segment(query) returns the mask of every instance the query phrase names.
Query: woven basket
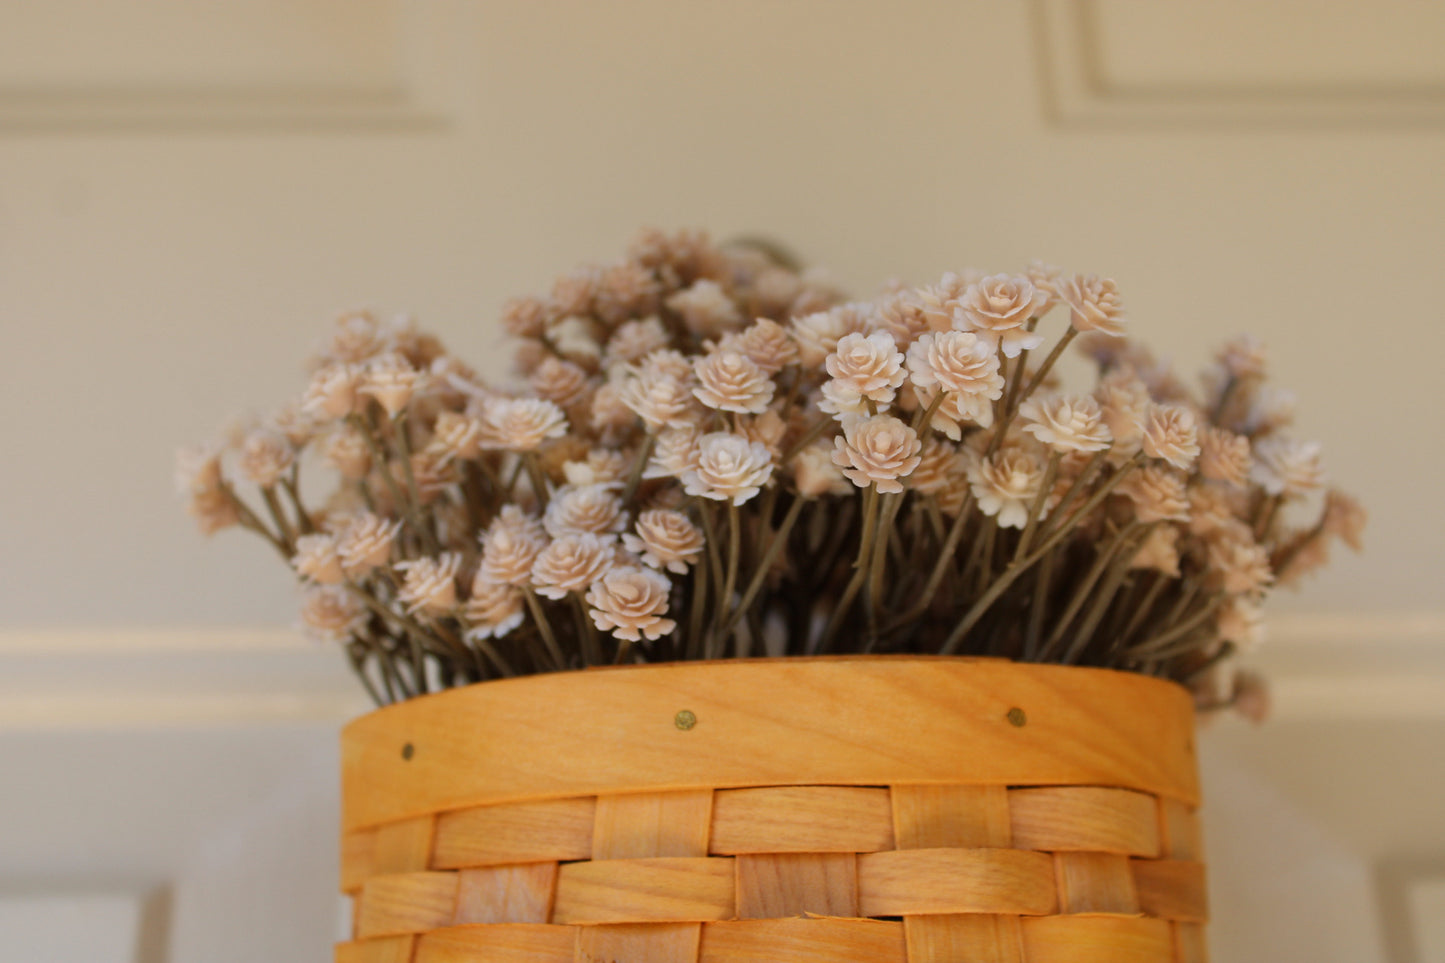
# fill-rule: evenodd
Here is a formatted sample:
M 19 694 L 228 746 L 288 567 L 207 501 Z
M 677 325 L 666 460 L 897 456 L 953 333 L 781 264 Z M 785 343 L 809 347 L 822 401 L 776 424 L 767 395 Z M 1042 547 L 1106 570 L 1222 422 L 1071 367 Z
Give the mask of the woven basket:
M 1160 680 L 1102 670 L 950 658 L 845 657 L 670 664 L 554 674 L 480 684 L 389 706 L 351 723 L 343 733 L 343 891 L 354 897 L 354 940 L 337 946 L 338 963 L 681 963 L 772 960 L 817 963 L 1203 963 L 1206 910 L 1198 829 L 1192 706 L 1183 688 Z

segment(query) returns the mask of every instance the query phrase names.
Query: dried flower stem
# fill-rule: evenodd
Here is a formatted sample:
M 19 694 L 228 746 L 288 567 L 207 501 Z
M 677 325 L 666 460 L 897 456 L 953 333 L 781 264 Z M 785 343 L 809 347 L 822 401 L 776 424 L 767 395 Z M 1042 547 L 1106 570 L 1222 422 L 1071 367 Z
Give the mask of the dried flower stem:
M 558 643 L 544 609 L 530 586 L 524 586 L 522 590 L 524 599 L 556 669 L 560 671 L 566 668 L 567 660 Z
M 1216 592 L 1195 612 L 1173 627 L 1157 634 L 1144 642 L 1127 649 L 1125 654 L 1134 662 L 1142 657 L 1156 661 L 1174 653 L 1169 652 L 1170 643 L 1174 642 L 1203 625 L 1213 615 L 1226 599 L 1224 592 Z
M 1119 555 L 1121 549 L 1144 524 L 1133 520 L 1115 532 L 1112 538 L 1099 547 L 1094 562 L 1080 581 L 1076 584 L 1074 592 L 1062 614 L 1055 619 L 1053 629 L 1041 655 L 1046 662 L 1058 649 L 1068 628 L 1079 613 L 1102 576 Z M 1072 646 L 1062 661 L 1071 662 L 1070 656 L 1075 654 Z
M 1031 595 L 1029 619 L 1026 632 L 1023 661 L 1030 662 L 1037 661 L 1039 654 L 1039 642 L 1042 632 L 1042 622 L 1056 558 L 1055 554 L 1049 554 L 1042 559 Z
M 1031 504 L 1027 520 L 1016 547 L 1012 560 L 1016 561 L 1026 553 L 1035 534 L 1043 509 L 1052 490 L 1062 457 L 1062 453 L 1056 450 L 1051 452 L 1039 490 Z
M 655 436 L 649 431 L 644 437 L 642 444 L 634 461 L 622 494 L 622 498 L 624 502 L 630 501 L 639 487 L 645 467 L 655 445 Z
M 263 498 L 269 513 L 275 523 L 280 534 L 280 541 L 286 548 L 288 552 L 294 552 L 295 546 L 295 533 L 275 492 L 274 486 L 266 486 L 261 489 Z
M 724 624 L 721 635 L 725 638 L 733 631 L 742 615 L 750 610 L 752 605 L 781 549 L 785 544 L 806 500 L 799 495 L 793 501 L 759 561 L 756 569 L 746 588 L 737 606 Z
M 1062 661 L 1066 664 L 1075 664 L 1097 629 L 1100 622 L 1117 594 L 1120 585 L 1138 548 L 1161 522 L 1141 524 L 1136 521 L 1125 527 L 1116 545 L 1117 549 L 1111 567 L 1103 581 L 1101 589 L 1095 594 L 1066 655 Z
M 535 451 L 522 452 L 522 461 L 535 495 L 541 508 L 545 510 L 549 502 L 548 484 Z
M 568 593 L 576 618 L 578 637 L 581 642 L 584 666 L 603 665 L 604 659 L 599 635 L 588 614 L 585 602 L 581 594 L 575 591 Z
M 1116 638 L 1114 645 L 1116 650 L 1125 646 L 1155 606 L 1159 596 L 1173 580 L 1159 572 L 1153 572 L 1151 582 L 1142 600 L 1133 606 L 1133 613 L 1128 622 Z

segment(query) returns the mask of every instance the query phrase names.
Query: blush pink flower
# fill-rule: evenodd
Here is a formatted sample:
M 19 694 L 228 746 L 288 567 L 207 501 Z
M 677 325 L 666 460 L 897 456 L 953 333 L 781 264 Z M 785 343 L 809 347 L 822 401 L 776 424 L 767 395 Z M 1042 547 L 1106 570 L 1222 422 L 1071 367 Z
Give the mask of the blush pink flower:
M 463 560 L 462 554 L 455 552 L 443 552 L 440 556 L 420 558 L 396 563 L 394 567 L 406 575 L 398 593 L 398 600 L 406 606 L 409 613 L 443 614 L 457 607 L 457 579 Z
M 687 494 L 740 505 L 754 497 L 770 479 L 773 467 L 771 455 L 765 446 L 732 433 L 715 432 L 701 436 L 698 441 L 696 466 L 683 472 L 680 477 Z
M 1142 449 L 1147 456 L 1164 460 L 1180 470 L 1188 471 L 1200 454 L 1197 420 L 1192 410 L 1181 405 L 1156 405 L 1151 408 L 1145 420 L 1142 441 Z
M 291 561 L 298 574 L 318 584 L 336 584 L 346 580 L 336 538 L 328 534 L 310 534 L 297 537 L 295 542 L 296 552 Z
M 909 348 L 907 360 L 911 381 L 920 388 L 940 387 L 952 394 L 996 400 L 1002 395 L 1004 380 L 1000 373 L 1000 363 L 993 345 L 973 332 L 951 331 L 923 334 Z
M 472 581 L 469 595 L 462 608 L 462 618 L 466 626 L 464 635 L 467 640 L 473 642 L 490 638 L 501 638 L 520 626 L 524 619 L 523 592 L 514 584 L 492 581 L 479 571 Z
M 345 642 L 365 625 L 367 614 L 365 607 L 344 588 L 337 586 L 312 586 L 304 593 L 301 611 L 302 625 L 308 635 L 320 641 L 329 642 Z
M 1045 468 L 1038 458 L 1024 448 L 1013 446 L 1005 446 L 991 456 L 973 459 L 967 470 L 967 476 L 979 508 L 986 516 L 993 517 L 1000 527 L 1023 528 L 1027 523 L 1029 513 L 1043 483 Z
M 1071 314 L 1071 323 L 1074 329 L 1080 332 L 1096 331 L 1106 335 L 1118 337 L 1124 335 L 1125 323 L 1116 284 L 1112 279 L 1102 279 L 1095 275 L 1077 275 L 1058 284 L 1056 288 L 1058 297 L 1070 306 Z
M 1027 277 L 1016 277 L 1000 274 L 987 277 L 969 286 L 958 300 L 955 312 L 955 324 L 964 324 L 984 339 L 998 346 L 1006 357 L 1015 358 L 1024 350 L 1032 350 L 1042 344 L 1042 336 L 1024 327 L 1030 319 L 1041 314 L 1050 297 L 1044 292 L 1037 290 Z
M 891 403 L 898 388 L 908 376 L 903 367 L 904 355 L 898 351 L 892 335 L 885 331 L 876 331 L 869 334 L 850 333 L 839 340 L 835 349 L 825 360 L 825 366 L 834 383 L 842 386 L 849 393 L 882 404 Z
M 567 420 L 560 408 L 552 402 L 536 398 L 498 399 L 485 407 L 482 417 L 483 432 L 482 448 L 523 452 L 536 450 L 545 440 L 563 437 L 567 429 Z
M 1111 436 L 1100 407 L 1092 397 L 1086 395 L 1073 397 L 1029 398 L 1020 406 L 1019 413 L 1027 422 L 1022 428 L 1055 451 L 1099 451 L 1109 447 Z
M 889 415 L 877 415 L 846 424 L 844 436 L 835 439 L 834 462 L 857 487 L 865 488 L 875 484 L 879 492 L 901 493 L 905 488 L 898 479 L 908 476 L 919 464 L 922 443 L 913 429 L 900 420 Z
M 647 566 L 686 575 L 689 566 L 696 564 L 705 545 L 703 533 L 683 513 L 662 509 L 650 509 L 639 514 L 635 527 L 636 535 L 628 532 L 621 537 L 627 550 L 637 554 Z
M 603 538 L 593 533 L 565 534 L 550 543 L 535 559 L 532 569 L 532 583 L 537 593 L 552 599 L 563 599 L 570 592 L 579 591 L 602 576 L 612 565 L 614 554 L 612 537 Z
M 774 396 L 775 386 L 770 377 L 746 355 L 735 351 L 714 351 L 699 359 L 693 367 L 698 386 L 693 389 L 693 395 L 706 406 L 713 409 L 743 413 L 756 413 L 765 410 Z
M 667 578 L 655 570 L 633 566 L 617 566 L 593 583 L 586 594 L 592 620 L 598 629 L 611 632 L 616 638 L 635 642 L 643 638 L 656 639 L 675 631 L 675 621 L 663 617 L 667 611 L 671 584 Z

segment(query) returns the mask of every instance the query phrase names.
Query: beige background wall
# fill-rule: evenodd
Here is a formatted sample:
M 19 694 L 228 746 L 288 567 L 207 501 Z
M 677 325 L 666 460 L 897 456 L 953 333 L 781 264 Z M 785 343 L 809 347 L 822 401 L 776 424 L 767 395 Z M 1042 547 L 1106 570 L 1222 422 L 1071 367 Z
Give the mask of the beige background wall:
M 281 719 L 327 727 L 350 710 L 344 686 L 290 636 L 292 584 L 261 546 L 229 532 L 209 543 L 194 533 L 170 491 L 171 452 L 246 408 L 276 405 L 301 387 L 300 363 L 335 310 L 355 305 L 415 314 L 462 354 L 501 376 L 497 307 L 582 260 L 611 258 L 644 223 L 775 236 L 861 294 L 896 276 L 922 282 L 966 264 L 1005 271 L 1034 257 L 1117 277 L 1139 335 L 1192 371 L 1224 337 L 1250 330 L 1271 344 L 1277 380 L 1300 395 L 1302 434 L 1323 440 L 1334 477 L 1372 508 L 1368 555 L 1342 558 L 1302 594 L 1277 597 L 1275 642 L 1258 657 L 1277 677 L 1280 724 L 1264 733 L 1218 732 L 1210 756 L 1219 959 L 1411 960 L 1409 939 L 1428 940 L 1400 907 L 1444 871 L 1445 727 L 1445 528 L 1435 482 L 1445 468 L 1438 423 L 1445 140 L 1445 12 L 1424 3 L 1147 4 L 1138 0 L 863 3 L 859 0 L 468 2 L 460 0 L 302 0 L 200 5 L 179 0 L 11 2 L 0 3 L 0 436 L 0 736 L 86 745 L 85 732 L 132 732 L 139 753 L 156 740 Z M 36 889 L 46 860 L 0 858 L 0 889 Z M 324 814 L 326 774 L 298 769 L 295 793 Z M 179 871 L 157 863 L 121 886 L 128 893 L 173 885 Z M 87 881 L 79 855 L 55 884 L 68 893 Z

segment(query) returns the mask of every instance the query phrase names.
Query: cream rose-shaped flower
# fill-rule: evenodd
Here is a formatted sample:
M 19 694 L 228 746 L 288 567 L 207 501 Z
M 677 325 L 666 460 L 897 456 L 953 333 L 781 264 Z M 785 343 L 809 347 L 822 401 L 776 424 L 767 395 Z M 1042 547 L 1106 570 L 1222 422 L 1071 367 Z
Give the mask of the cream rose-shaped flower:
M 636 535 L 628 532 L 622 536 L 624 546 L 639 557 L 648 566 L 686 575 L 689 565 L 696 564 L 705 543 L 703 534 L 683 513 L 665 509 L 651 509 L 640 513 L 635 525 Z
M 421 612 L 433 614 L 449 612 L 457 606 L 456 580 L 463 561 L 462 554 L 455 552 L 445 552 L 435 558 L 427 557 L 395 563 L 394 568 L 405 573 L 404 581 L 398 592 L 398 598 L 412 615 Z
M 301 611 L 301 622 L 306 633 L 319 641 L 330 642 L 344 642 L 365 624 L 367 612 L 363 604 L 342 586 L 312 586 L 304 593 Z
M 566 408 L 584 399 L 589 388 L 589 380 L 586 372 L 576 364 L 553 357 L 544 359 L 532 373 L 530 379 L 531 388 L 540 397 Z
M 813 313 L 794 318 L 790 326 L 790 331 L 799 351 L 799 360 L 806 369 L 823 364 L 828 355 L 835 350 L 839 341 L 848 334 L 862 331 L 866 328 L 865 316 L 856 310 L 850 311 L 841 306 L 827 311 Z
M 540 523 L 514 505 L 506 505 L 482 535 L 481 542 L 483 550 L 478 577 L 492 582 L 523 586 L 530 580 L 532 566 L 547 542 Z
M 621 499 L 611 491 L 611 486 L 605 483 L 573 487 L 568 485 L 558 490 L 548 505 L 542 522 L 548 534 L 556 537 L 571 533 L 590 532 L 601 535 L 621 532 L 627 525 L 627 518 Z
M 758 365 L 741 352 L 720 350 L 709 353 L 695 362 L 694 371 L 698 383 L 692 394 L 708 408 L 741 413 L 757 413 L 765 410 L 773 397 L 775 389 L 774 382 Z
M 921 450 L 919 463 L 909 477 L 910 487 L 922 494 L 938 494 L 951 485 L 957 479 L 964 476 L 966 470 L 965 459 L 954 445 L 931 436 L 925 441 Z
M 1132 569 L 1142 569 L 1158 571 L 1170 577 L 1176 578 L 1180 576 L 1180 556 L 1178 550 L 1179 529 L 1173 526 L 1160 526 L 1153 529 L 1135 554 L 1128 566 Z
M 336 584 L 346 580 L 336 538 L 328 534 L 310 534 L 297 537 L 295 542 L 296 552 L 292 559 L 292 565 L 301 576 L 319 584 Z
M 532 583 L 538 594 L 554 599 L 564 598 L 568 592 L 579 591 L 601 576 L 612 564 L 614 556 L 614 537 L 602 537 L 592 533 L 566 534 L 552 541 L 537 557 L 532 567 Z
M 469 642 L 504 636 L 520 625 L 524 618 L 522 591 L 514 584 L 492 581 L 479 571 L 471 584 L 469 596 L 462 608 L 462 617 L 466 624 L 465 637 Z
M 1056 287 L 1057 295 L 1071 308 L 1071 323 L 1074 329 L 1080 332 L 1098 331 L 1103 334 L 1117 337 L 1124 335 L 1125 323 L 1116 284 L 1112 279 L 1102 279 L 1095 275 L 1076 275 L 1071 278 L 1060 282 Z
M 1236 523 L 1215 530 L 1208 541 L 1208 562 L 1210 568 L 1219 581 L 1224 591 L 1232 595 L 1250 594 L 1265 589 L 1274 579 L 1267 550 L 1256 542 L 1248 526 L 1242 523 Z
M 1001 396 L 1004 386 L 997 354 L 992 344 L 972 332 L 951 331 L 923 334 L 909 348 L 907 361 L 910 377 L 915 386 L 922 388 L 940 387 L 952 394 L 996 400 Z
M 948 392 L 941 403 L 935 408 L 929 426 L 954 441 L 962 439 L 962 426 L 968 424 L 988 428 L 993 425 L 994 417 L 993 405 L 986 395 Z M 940 386 L 914 389 L 918 404 L 925 409 L 933 405 Z
M 714 335 L 738 326 L 743 318 L 737 306 L 717 282 L 704 279 L 694 282 L 692 286 L 669 297 L 666 302 L 668 307 L 681 316 L 690 330 L 701 335 Z
M 346 574 L 353 577 L 360 576 L 389 563 L 393 546 L 401 527 L 401 522 L 397 520 L 385 520 L 369 512 L 364 512 L 352 519 L 339 534 L 337 551 Z
M 1157 405 L 1151 408 L 1145 420 L 1141 447 L 1148 457 L 1165 460 L 1175 467 L 1186 471 L 1190 469 L 1200 454 L 1197 420 L 1192 410 L 1181 405 Z
M 1248 484 L 1251 461 L 1249 438 L 1212 426 L 1205 426 L 1200 434 L 1200 452 L 1198 467 L 1201 475 L 1208 479 L 1242 487 Z
M 675 621 L 663 617 L 667 611 L 671 585 L 667 577 L 652 569 L 633 566 L 617 566 L 593 583 L 586 594 L 592 620 L 598 629 L 611 632 L 616 638 L 635 642 L 643 638 L 656 639 L 675 631 Z
M 1127 457 L 1138 451 L 1142 438 L 1144 422 L 1153 404 L 1147 385 L 1137 376 L 1132 368 L 1125 366 L 1111 370 L 1102 377 L 1093 395 L 1100 404 L 1104 421 L 1113 436 L 1113 453 Z
M 1021 447 L 1009 446 L 1001 449 L 993 455 L 972 460 L 967 470 L 967 476 L 979 508 L 986 516 L 994 517 L 1000 527 L 1024 528 L 1034 501 L 1038 496 L 1045 472 L 1044 465 L 1028 451 Z
M 1043 343 L 1043 336 L 1024 327 L 1029 319 L 1042 313 L 1048 302 L 1049 294 L 1036 289 L 1028 278 L 1000 274 L 987 277 L 969 286 L 958 300 L 955 309 L 955 325 L 962 324 L 977 332 L 981 338 L 998 345 L 1006 357 L 1015 358 L 1024 350 L 1032 350 Z
M 908 378 L 903 366 L 904 355 L 898 351 L 892 335 L 886 331 L 876 331 L 869 334 L 850 333 L 839 340 L 835 349 L 825 360 L 825 366 L 834 383 L 843 387 L 851 394 L 882 404 L 891 403 L 896 394 L 896 390 Z
M 922 443 L 911 427 L 891 415 L 877 415 L 845 425 L 844 437 L 835 438 L 834 462 L 857 487 L 866 488 L 875 484 L 879 492 L 901 493 L 905 488 L 898 479 L 909 475 L 919 464 Z
M 374 398 L 390 417 L 395 417 L 410 401 L 417 387 L 420 375 L 400 353 L 391 353 L 375 358 L 367 364 L 358 391 Z
M 681 379 L 673 371 L 650 368 L 645 366 L 635 374 L 624 378 L 618 385 L 619 396 L 623 404 L 635 412 L 651 432 L 659 432 L 666 428 L 686 429 L 696 423 L 700 409 L 685 379 L 690 379 L 691 369 Z M 656 353 L 648 357 L 665 358 L 666 354 Z
M 739 335 L 738 348 L 766 373 L 771 376 L 790 364 L 797 363 L 799 355 L 798 348 L 785 328 L 776 322 L 766 318 L 759 318 Z
M 1023 429 L 1057 452 L 1079 451 L 1097 452 L 1108 447 L 1112 438 L 1099 405 L 1091 396 L 1083 395 L 1074 397 L 1030 398 L 1020 406 L 1019 412 L 1027 422 Z
M 331 364 L 323 367 L 314 374 L 302 398 L 302 411 L 315 418 L 342 418 L 357 410 L 358 395 L 361 373 L 355 366 L 344 364 Z
M 547 439 L 563 437 L 567 430 L 567 419 L 557 405 L 547 400 L 535 398 L 497 399 L 486 406 L 482 418 L 483 431 L 482 448 L 523 452 L 535 450 Z
M 427 449 L 447 463 L 456 458 L 473 459 L 480 455 L 482 440 L 485 432 L 482 420 L 459 412 L 443 411 L 438 415 L 433 427 L 433 437 Z
M 249 481 L 265 489 L 276 485 L 294 462 L 295 454 L 291 445 L 284 435 L 274 430 L 260 428 L 252 431 L 247 435 L 242 445 L 237 465 L 242 475 Z
M 815 441 L 801 450 L 791 463 L 794 483 L 801 497 L 818 497 L 829 494 L 844 495 L 853 491 L 854 487 L 833 462 L 833 446 L 825 441 Z
M 728 432 L 716 432 L 703 435 L 698 441 L 696 465 L 679 475 L 687 494 L 741 505 L 755 496 L 770 479 L 773 467 L 770 453 L 764 445 Z
M 1142 522 L 1167 521 L 1188 521 L 1190 504 L 1185 480 L 1182 474 L 1164 466 L 1150 464 L 1135 470 L 1120 483 L 1117 490 L 1133 501 L 1138 520 Z
M 610 359 L 630 363 L 638 361 L 654 350 L 667 347 L 670 342 L 669 335 L 660 320 L 654 316 L 645 319 L 628 321 L 622 324 L 613 331 L 605 347 Z
M 663 430 L 656 438 L 653 449 L 643 472 L 643 478 L 648 479 L 671 477 L 680 477 L 686 472 L 696 468 L 698 457 L 698 443 L 699 435 L 695 428 Z
M 1318 488 L 1324 483 L 1324 473 L 1320 462 L 1321 446 L 1313 442 L 1299 442 L 1281 437 L 1272 436 L 1260 440 L 1255 447 L 1255 460 L 1252 477 L 1268 494 L 1291 496 L 1302 494 Z

